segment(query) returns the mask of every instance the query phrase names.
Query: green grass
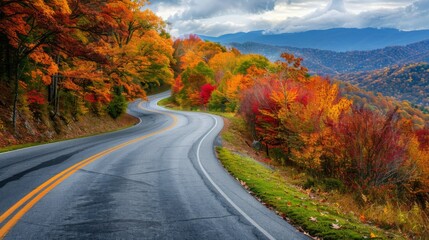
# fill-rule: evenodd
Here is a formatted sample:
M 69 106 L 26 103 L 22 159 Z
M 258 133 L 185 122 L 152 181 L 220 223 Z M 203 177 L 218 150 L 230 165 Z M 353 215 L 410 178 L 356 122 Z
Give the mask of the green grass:
M 170 97 L 168 97 L 163 99 L 158 102 L 158 105 L 166 108 L 176 110 L 180 110 L 179 106 L 175 105 L 172 101 Z
M 38 142 L 34 143 L 30 143 L 15 145 L 10 146 L 2 148 L 0 148 L 0 153 L 11 151 L 19 149 L 26 148 L 39 145 L 43 144 L 45 143 L 41 143 Z
M 295 187 L 289 184 L 279 172 L 271 170 L 263 166 L 254 160 L 234 153 L 224 148 L 217 148 L 218 156 L 220 160 L 227 170 L 234 176 L 242 181 L 244 181 L 251 191 L 264 202 L 278 211 L 290 220 L 293 224 L 301 227 L 307 232 L 313 236 L 325 239 L 359 239 L 370 238 L 371 233 L 375 234 L 380 239 L 384 239 L 388 237 L 385 233 L 378 229 L 362 223 L 351 214 L 349 216 L 343 215 L 337 210 L 335 206 L 329 206 L 318 201 L 310 199 L 310 197 Z M 342 227 L 339 229 L 333 229 L 331 224 L 337 224 Z M 388 236 L 391 238 L 400 239 L 396 236 Z M 309 220 L 316 217 L 317 221 Z

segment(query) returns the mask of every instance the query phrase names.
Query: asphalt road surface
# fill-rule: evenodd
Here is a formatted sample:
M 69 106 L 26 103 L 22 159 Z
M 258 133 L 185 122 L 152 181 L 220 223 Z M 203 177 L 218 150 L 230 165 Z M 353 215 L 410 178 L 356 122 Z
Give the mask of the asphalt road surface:
M 152 96 L 148 102 L 137 101 L 129 105 L 128 112 L 142 120 L 138 125 L 121 131 L 90 137 L 54 143 L 0 154 L 0 238 L 11 239 L 306 239 L 308 238 L 261 204 L 245 191 L 238 182 L 225 171 L 215 157 L 213 146 L 223 125 L 222 119 L 208 114 L 168 111 L 158 107 L 156 102 L 168 94 Z

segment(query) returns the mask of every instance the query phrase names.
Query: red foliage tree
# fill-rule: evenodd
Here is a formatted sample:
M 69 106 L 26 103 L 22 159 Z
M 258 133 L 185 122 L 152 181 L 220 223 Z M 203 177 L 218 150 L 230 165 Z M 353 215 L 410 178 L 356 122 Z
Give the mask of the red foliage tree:
M 267 146 L 275 146 L 283 144 L 278 137 L 278 131 L 280 123 L 279 119 L 275 117 L 275 113 L 279 111 L 279 106 L 271 97 L 272 92 L 280 86 L 275 79 L 267 78 L 243 92 L 240 110 L 249 125 L 255 140 L 262 141 Z
M 201 103 L 204 105 L 206 105 L 208 102 L 210 98 L 212 93 L 216 88 L 215 86 L 208 83 L 201 87 L 200 95 L 201 99 Z

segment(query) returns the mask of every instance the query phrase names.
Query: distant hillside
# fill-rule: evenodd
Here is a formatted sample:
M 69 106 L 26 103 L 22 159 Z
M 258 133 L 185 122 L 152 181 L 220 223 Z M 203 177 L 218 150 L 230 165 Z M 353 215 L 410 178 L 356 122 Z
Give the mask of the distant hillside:
M 349 73 L 361 71 L 370 71 L 395 65 L 401 65 L 419 62 L 429 62 L 429 40 L 427 40 L 405 46 L 395 47 L 387 47 L 383 49 L 368 51 L 360 51 L 340 52 L 312 49 L 307 48 L 303 49 L 291 47 L 280 47 L 254 43 L 235 43 L 228 45 L 236 48 L 245 54 L 250 53 L 262 54 L 271 60 L 278 60 L 281 52 L 289 52 L 304 59 L 303 64 L 310 69 L 311 72 L 323 75 L 335 75 L 345 73 Z
M 336 28 L 327 30 L 316 30 L 303 32 L 275 34 L 265 33 L 262 31 L 256 31 L 245 33 L 238 33 L 223 35 L 218 37 L 200 36 L 202 39 L 225 44 L 251 42 L 275 46 L 286 46 L 300 48 L 309 48 L 325 50 L 337 51 L 341 52 L 359 50 L 371 50 L 383 48 L 389 46 L 404 46 L 416 42 L 429 39 L 429 30 L 411 31 L 402 31 L 394 29 L 385 29 L 365 28 L 361 29 L 349 28 Z
M 376 92 L 380 92 L 387 96 L 392 96 L 400 100 L 406 100 L 424 106 L 429 110 L 429 64 L 425 63 L 418 63 L 401 66 L 396 66 L 368 72 L 363 72 L 348 74 L 344 74 L 336 76 L 337 79 L 352 83 L 365 90 Z

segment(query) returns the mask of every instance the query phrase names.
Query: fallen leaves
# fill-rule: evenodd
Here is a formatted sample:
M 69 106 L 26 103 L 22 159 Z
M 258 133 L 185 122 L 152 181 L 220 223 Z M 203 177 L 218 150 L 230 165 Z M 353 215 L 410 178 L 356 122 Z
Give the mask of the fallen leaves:
M 249 188 L 249 186 L 248 188 L 247 183 L 241 180 L 240 179 L 240 183 L 247 191 Z
M 366 223 L 367 221 L 365 215 L 361 214 L 359 218 L 359 219 L 362 223 Z
M 377 235 L 372 232 L 371 232 L 369 237 L 370 239 L 374 239 L 379 238 Z M 368 236 L 363 236 L 364 239 L 368 239 Z
M 341 229 L 341 226 L 338 224 L 332 223 L 331 226 L 331 228 L 337 230 Z
M 366 195 L 362 194 L 361 195 L 362 199 L 366 204 L 368 200 Z

